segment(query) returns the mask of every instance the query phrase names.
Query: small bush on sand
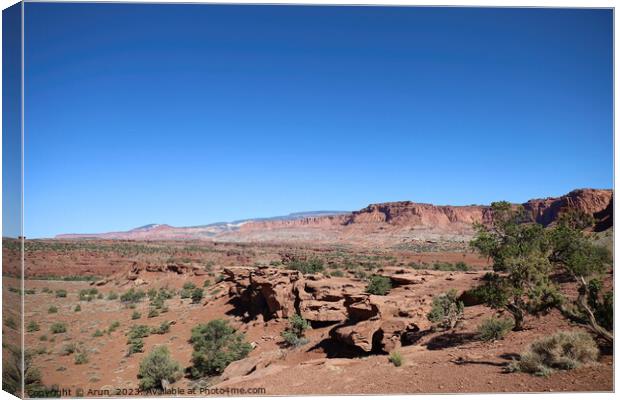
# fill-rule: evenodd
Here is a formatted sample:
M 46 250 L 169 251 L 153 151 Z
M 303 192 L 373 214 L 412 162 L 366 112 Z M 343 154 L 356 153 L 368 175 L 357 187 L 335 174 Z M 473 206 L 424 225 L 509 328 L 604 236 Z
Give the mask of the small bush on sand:
M 400 353 L 396 351 L 392 351 L 389 356 L 388 359 L 394 366 L 399 367 L 401 366 L 403 362 L 403 358 L 401 354 Z
M 311 326 L 304 318 L 297 314 L 295 314 L 289 318 L 289 325 L 281 334 L 284 340 L 288 346 L 296 347 L 301 346 L 309 342 L 305 337 L 304 332 Z
M 49 314 L 56 313 L 58 312 L 58 308 L 57 307 L 52 305 L 48 308 L 48 312 Z
M 100 337 L 104 335 L 104 331 L 103 333 L 102 331 L 98 329 L 93 333 L 93 337 Z
M 314 274 L 320 272 L 324 270 L 324 265 L 322 260 L 318 258 L 312 258 L 307 260 L 295 260 L 290 262 L 287 266 L 288 269 L 297 270 L 304 274 Z
M 171 323 L 167 321 L 165 321 L 161 323 L 159 327 L 155 328 L 152 328 L 151 331 L 152 334 L 164 334 L 168 333 L 170 329 Z
M 118 294 L 114 292 L 110 292 L 107 297 L 108 300 L 114 300 L 118 299 Z
M 89 302 L 93 300 L 97 297 L 99 291 L 95 288 L 91 288 L 89 289 L 84 289 L 80 290 L 79 295 L 79 300 L 82 301 L 89 301 Z
M 206 279 L 203 284 L 203 288 L 204 286 L 205 288 L 211 285 L 211 281 L 208 279 Z
M 159 316 L 159 312 L 154 308 L 150 308 L 148 314 L 147 313 L 147 318 L 153 318 Z
M 228 321 L 221 319 L 216 319 L 204 324 L 199 324 L 192 329 L 190 341 L 193 345 L 194 351 L 192 355 L 192 365 L 190 368 L 191 375 L 195 378 L 200 378 L 206 376 L 221 374 L 228 365 L 232 362 L 245 358 L 251 350 L 250 344 L 245 341 L 244 335 L 229 325 Z
M 192 303 L 195 304 L 196 304 L 200 303 L 204 296 L 204 292 L 202 288 L 194 288 L 191 294 Z
M 137 339 L 132 339 L 128 342 L 129 346 L 128 347 L 127 356 L 129 356 L 135 353 L 142 353 L 143 351 L 144 343 L 143 339 L 139 338 L 135 338 Z
M 63 298 L 67 297 L 67 291 L 63 289 L 59 289 L 55 291 L 55 296 L 59 298 Z
M 366 289 L 367 292 L 376 295 L 386 295 L 390 291 L 392 287 L 390 279 L 386 277 L 378 275 L 373 275 L 370 279 L 369 283 Z
M 146 295 L 144 291 L 140 290 L 136 290 L 132 288 L 127 291 L 127 292 L 123 293 L 120 297 L 121 302 L 127 305 L 129 305 L 137 303 L 141 301 Z
M 485 320 L 479 325 L 477 329 L 479 338 L 484 341 L 491 341 L 503 339 L 507 333 L 513 329 L 514 325 L 514 321 L 510 318 L 498 318 L 494 316 Z
M 26 332 L 35 332 L 40 330 L 40 327 L 38 323 L 34 321 L 30 321 L 27 326 L 26 330 L 28 331 Z
M 432 302 L 431 311 L 427 314 L 427 318 L 438 327 L 446 329 L 454 329 L 463 318 L 463 311 L 464 307 L 463 302 L 459 301 L 456 290 L 452 289 L 447 292 L 447 293 L 434 297 Z
M 134 311 L 132 314 L 131 318 L 132 320 L 136 320 L 141 318 L 141 313 L 137 311 Z
M 47 335 L 44 334 L 40 336 L 39 339 L 41 341 L 47 341 L 48 339 Z
M 574 332 L 559 332 L 554 335 L 537 340 L 531 344 L 529 350 L 521 354 L 519 359 L 512 362 L 507 369 L 511 372 L 525 372 L 540 376 L 544 376 L 548 375 L 556 370 L 568 370 L 577 368 L 583 364 L 593 362 L 597 360 L 599 355 L 599 350 L 595 342 L 590 335 L 584 332 L 572 331 Z
M 57 323 L 53 323 L 50 328 L 51 333 L 55 334 L 64 333 L 67 331 L 67 328 L 65 323 L 55 322 Z
M 183 286 L 183 289 L 192 290 L 196 288 L 196 285 L 192 282 L 185 282 Z
M 133 325 L 127 334 L 128 340 L 128 344 L 131 340 L 141 338 L 148 337 L 151 332 L 151 330 L 148 326 L 144 325 Z
M 78 347 L 77 344 L 73 343 L 67 343 L 69 344 L 65 344 L 62 348 L 60 354 L 65 356 L 68 355 L 72 354 L 78 351 Z
M 110 325 L 108 329 L 108 333 L 112 333 L 113 332 L 119 327 L 120 327 L 120 322 L 118 321 L 113 321 Z
M 88 363 L 89 361 L 87 354 L 84 352 L 78 352 L 75 356 L 75 363 L 76 365 L 80 365 Z
M 74 312 L 80 312 L 81 310 L 81 305 L 79 304 L 77 304 L 74 309 Z
M 179 379 L 182 375 L 181 368 L 178 362 L 172 359 L 167 346 L 157 346 L 140 362 L 138 377 L 140 389 L 144 390 L 155 389 L 164 389 L 165 382 L 172 383 Z

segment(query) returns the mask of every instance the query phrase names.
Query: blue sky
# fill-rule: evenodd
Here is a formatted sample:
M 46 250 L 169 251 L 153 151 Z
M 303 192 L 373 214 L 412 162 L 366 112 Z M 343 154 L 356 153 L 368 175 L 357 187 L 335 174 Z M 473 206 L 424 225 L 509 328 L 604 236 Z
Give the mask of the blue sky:
M 374 202 L 405 200 L 457 205 L 560 195 L 579 187 L 610 188 L 613 174 L 612 99 L 612 12 L 608 10 L 333 7 L 75 4 L 27 3 L 25 23 L 26 46 L 25 99 L 25 234 L 30 237 L 45 237 L 60 233 L 123 230 L 150 223 L 166 223 L 179 226 L 314 210 L 355 210 Z

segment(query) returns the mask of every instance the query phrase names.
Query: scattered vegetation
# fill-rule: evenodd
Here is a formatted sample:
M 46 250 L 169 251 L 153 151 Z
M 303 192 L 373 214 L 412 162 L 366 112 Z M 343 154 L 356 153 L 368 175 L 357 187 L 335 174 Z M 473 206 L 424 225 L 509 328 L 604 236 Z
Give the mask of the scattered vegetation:
M 31 320 L 28 324 L 26 328 L 27 332 L 35 332 L 40 330 L 40 327 L 38 323 L 34 321 Z
M 388 359 L 394 366 L 399 367 L 401 366 L 403 362 L 403 358 L 401 354 L 397 351 L 392 351 L 389 355 Z
M 418 270 L 423 270 L 425 269 L 441 271 L 468 271 L 470 270 L 469 266 L 464 262 L 460 261 L 455 263 L 443 262 L 436 262 L 431 265 L 424 263 L 420 263 L 412 262 L 407 265 L 411 268 Z
M 171 323 L 167 321 L 165 321 L 161 323 L 159 327 L 155 328 L 151 328 L 151 333 L 154 334 L 160 334 L 160 335 L 168 333 L 170 329 Z
M 128 305 L 139 303 L 146 295 L 143 290 L 137 290 L 133 288 L 131 288 L 120 296 L 120 301 L 125 304 Z
M 59 298 L 66 298 L 67 296 L 67 291 L 63 289 L 59 289 L 55 291 L 55 296 Z
M 12 329 L 17 329 L 17 324 L 14 319 L 14 318 L 10 316 L 6 318 L 5 318 L 4 322 L 5 326 L 6 326 Z
M 50 332 L 53 334 L 65 333 L 67 330 L 66 323 L 56 322 L 50 326 Z
M 115 300 L 119 298 L 118 294 L 114 292 L 110 292 L 107 297 L 107 300 Z
M 204 290 L 201 288 L 196 288 L 192 290 L 191 296 L 192 302 L 193 304 L 197 304 L 201 302 L 204 296 Z
M 98 329 L 93 333 L 93 337 L 100 337 L 104 335 L 104 331 L 103 333 L 102 331 Z
M 76 365 L 80 365 L 88 363 L 89 361 L 88 357 L 86 353 L 82 351 L 75 354 L 75 356 L 74 360 Z
M 157 389 L 164 390 L 164 382 L 172 383 L 179 379 L 182 375 L 181 368 L 178 362 L 172 359 L 167 346 L 157 346 L 141 361 L 138 374 L 139 382 L 139 386 L 141 390 Z
M 599 355 L 599 351 L 595 342 L 589 334 L 582 332 L 573 331 L 575 332 L 560 332 L 552 336 L 543 338 L 532 343 L 528 351 L 522 354 L 519 359 L 512 362 L 508 367 L 508 371 L 513 372 L 525 372 L 540 376 L 544 376 L 548 375 L 556 370 L 568 370 L 577 368 L 583 364 L 596 361 Z
M 285 342 L 289 346 L 296 347 L 301 346 L 309 342 L 306 338 L 304 334 L 306 330 L 310 328 L 310 324 L 302 317 L 299 314 L 295 314 L 288 318 L 288 326 L 281 334 Z
M 147 318 L 153 318 L 159 316 L 159 312 L 154 308 L 150 308 L 148 314 L 147 313 Z
M 144 343 L 143 339 L 139 338 L 135 339 L 133 339 L 129 340 L 128 344 L 129 344 L 127 352 L 127 356 L 129 356 L 135 353 L 142 353 L 143 351 Z
M 456 289 L 450 289 L 447 293 L 434 297 L 432 302 L 431 311 L 427 314 L 427 318 L 438 327 L 445 329 L 454 329 L 463 318 L 463 312 L 464 306 L 462 302 L 458 300 Z
M 58 312 L 58 308 L 55 306 L 53 305 L 48 308 L 48 313 L 51 314 L 56 313 Z
M 376 295 L 386 295 L 392 288 L 391 282 L 389 278 L 379 275 L 373 275 L 370 279 L 369 283 L 366 289 L 368 293 Z
M 132 314 L 131 318 L 132 320 L 136 320 L 141 318 L 141 313 L 137 311 L 134 311 Z
M 324 265 L 322 260 L 316 257 L 305 260 L 293 260 L 287 264 L 287 268 L 290 269 L 299 271 L 304 274 L 313 274 L 321 272 L 324 270 Z
M 192 365 L 190 368 L 191 375 L 196 378 L 221 374 L 228 365 L 232 362 L 245 358 L 251 350 L 250 344 L 246 342 L 243 334 L 236 331 L 227 321 L 220 319 L 216 319 L 204 324 L 199 324 L 193 328 L 190 340 L 194 349 L 192 356 Z
M 112 333 L 113 332 L 119 327 L 120 327 L 120 322 L 118 321 L 113 321 L 108 328 L 108 334 Z
M 81 310 L 81 305 L 79 304 L 77 304 L 74 309 L 74 312 L 80 312 Z
M 73 343 L 68 343 L 63 346 L 60 353 L 61 355 L 66 356 L 74 353 L 78 351 L 78 347 L 77 344 Z
M 88 289 L 83 289 L 79 291 L 79 300 L 82 301 L 89 301 L 89 302 L 93 300 L 97 297 L 99 291 L 95 288 L 90 288 Z
M 477 328 L 478 332 L 478 336 L 481 340 L 486 341 L 491 341 L 503 339 L 508 332 L 512 330 L 514 326 L 514 321 L 510 318 L 498 318 L 494 316 L 483 321 Z

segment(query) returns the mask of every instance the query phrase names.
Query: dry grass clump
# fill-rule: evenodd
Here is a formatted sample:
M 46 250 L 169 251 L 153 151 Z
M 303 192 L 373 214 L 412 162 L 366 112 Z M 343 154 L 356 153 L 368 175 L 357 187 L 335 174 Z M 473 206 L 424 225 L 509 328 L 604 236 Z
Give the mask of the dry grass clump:
M 529 350 L 521 355 L 519 360 L 513 361 L 508 367 L 509 372 L 525 372 L 540 376 L 546 376 L 557 370 L 568 370 L 577 368 L 584 364 L 596 361 L 599 355 L 599 350 L 595 342 L 590 335 L 584 332 L 572 331 L 574 332 L 559 332 L 551 336 L 540 339 L 531 344 Z

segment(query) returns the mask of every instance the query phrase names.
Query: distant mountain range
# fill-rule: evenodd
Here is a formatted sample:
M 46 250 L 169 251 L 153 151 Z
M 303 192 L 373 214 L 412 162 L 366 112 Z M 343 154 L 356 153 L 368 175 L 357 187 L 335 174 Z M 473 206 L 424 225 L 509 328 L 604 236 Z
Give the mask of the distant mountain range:
M 482 205 L 458 206 L 443 206 L 407 201 L 373 204 L 358 211 L 323 211 L 294 213 L 284 216 L 250 219 L 186 227 L 175 227 L 164 224 L 150 224 L 127 231 L 92 234 L 68 234 L 56 235 L 57 239 L 81 239 L 85 238 L 143 240 L 183 240 L 199 239 L 232 242 L 290 242 L 333 243 L 390 246 L 416 241 L 432 241 L 461 242 L 470 239 L 473 233 L 472 224 L 476 222 L 489 222 L 493 220 L 490 206 Z M 522 205 L 532 220 L 547 226 L 551 224 L 566 211 L 579 210 L 593 216 L 596 222 L 594 229 L 598 231 L 605 230 L 613 226 L 613 190 L 579 189 L 559 197 L 529 200 Z

